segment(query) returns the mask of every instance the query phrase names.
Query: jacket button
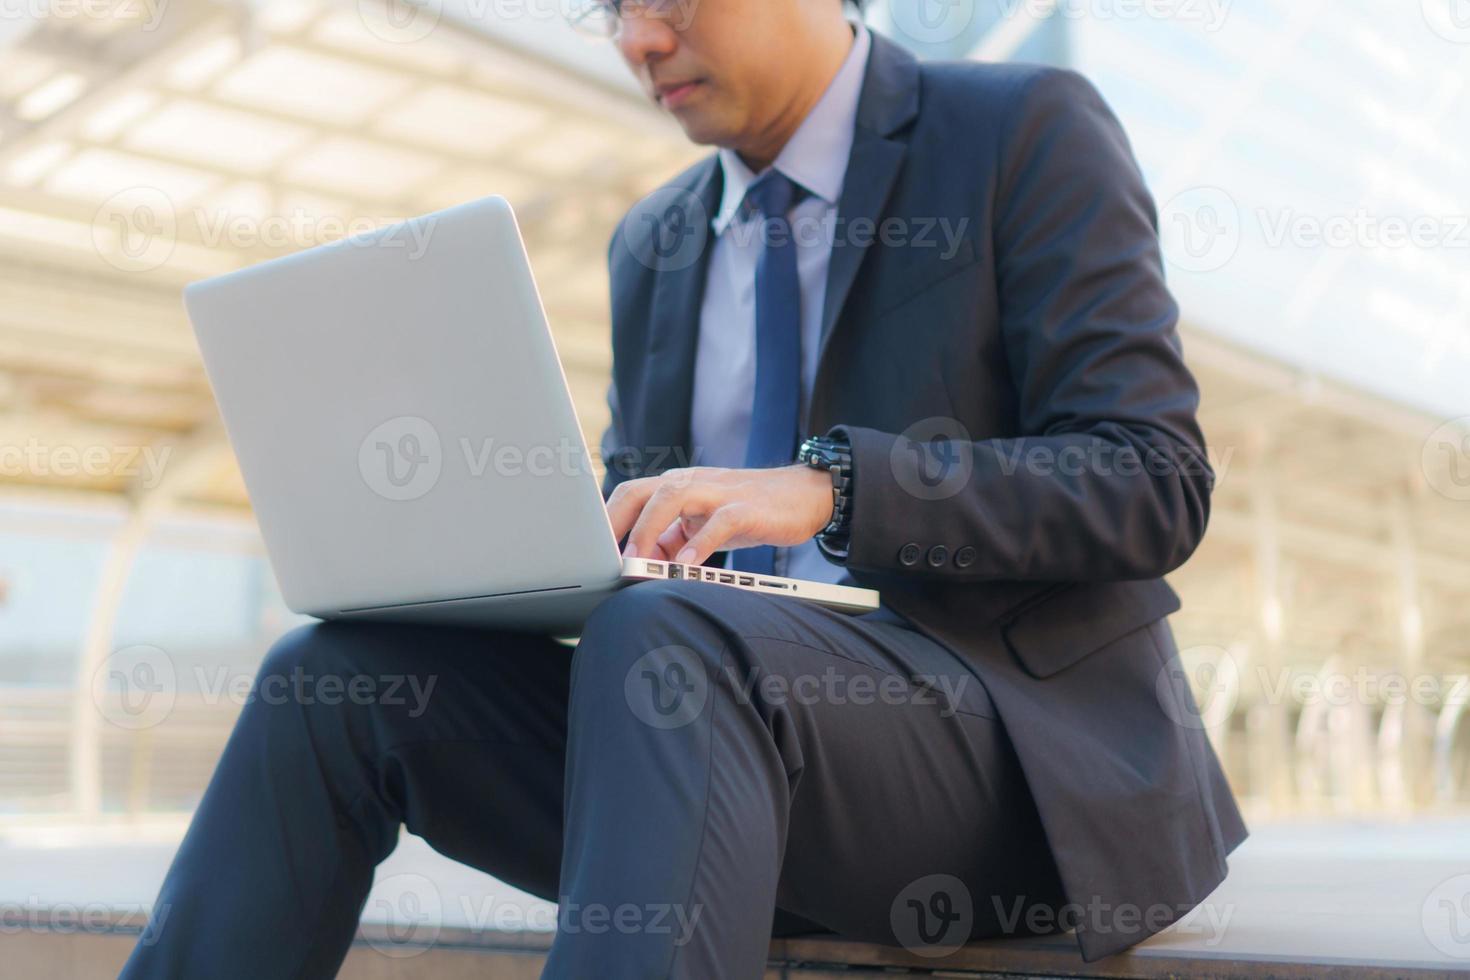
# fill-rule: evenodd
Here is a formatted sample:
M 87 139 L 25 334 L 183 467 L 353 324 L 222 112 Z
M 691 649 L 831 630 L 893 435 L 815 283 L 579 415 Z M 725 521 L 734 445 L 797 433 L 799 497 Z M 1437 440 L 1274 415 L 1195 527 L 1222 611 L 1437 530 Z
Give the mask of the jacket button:
M 900 551 L 898 557 L 901 564 L 907 567 L 911 567 L 918 564 L 922 556 L 922 551 L 919 545 L 911 542 L 903 546 Z
M 977 556 L 976 548 L 970 546 L 966 546 L 959 549 L 956 553 L 954 559 L 954 563 L 957 567 L 962 569 L 967 568 L 974 564 Z
M 948 562 L 949 556 L 949 549 L 943 545 L 936 545 L 930 548 L 927 557 L 928 564 L 932 567 L 937 568 L 943 567 Z

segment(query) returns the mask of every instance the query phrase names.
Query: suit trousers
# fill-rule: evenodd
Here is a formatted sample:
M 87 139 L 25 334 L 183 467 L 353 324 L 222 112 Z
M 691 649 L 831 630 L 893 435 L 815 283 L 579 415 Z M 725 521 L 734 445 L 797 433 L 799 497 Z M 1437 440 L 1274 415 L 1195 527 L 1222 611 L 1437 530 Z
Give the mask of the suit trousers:
M 1057 871 L 1012 748 L 980 679 L 960 658 L 886 611 L 855 618 L 798 600 L 686 580 L 625 587 L 597 608 L 575 648 L 534 634 L 457 627 L 329 622 L 302 626 L 270 651 L 155 903 L 154 920 L 124 968 L 124 978 L 323 978 L 335 975 L 351 943 L 378 864 L 394 849 L 403 826 L 449 856 L 558 904 L 557 932 L 543 975 L 557 978 L 760 977 L 772 935 L 826 931 L 939 957 L 969 939 L 1025 930 L 1034 910 L 1063 902 Z

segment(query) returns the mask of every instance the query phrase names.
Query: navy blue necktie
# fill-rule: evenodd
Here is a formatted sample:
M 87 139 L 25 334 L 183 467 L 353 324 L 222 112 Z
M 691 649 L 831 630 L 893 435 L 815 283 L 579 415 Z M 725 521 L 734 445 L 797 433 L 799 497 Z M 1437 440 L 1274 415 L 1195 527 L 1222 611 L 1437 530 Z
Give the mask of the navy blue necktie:
M 756 370 L 750 427 L 744 467 L 763 468 L 787 465 L 794 460 L 799 426 L 801 293 L 795 243 L 787 216 L 800 191 L 790 179 L 772 168 L 755 181 L 746 192 L 745 204 L 761 215 L 763 248 L 756 267 Z M 734 551 L 731 564 L 734 569 L 766 574 L 774 573 L 775 547 L 763 546 Z

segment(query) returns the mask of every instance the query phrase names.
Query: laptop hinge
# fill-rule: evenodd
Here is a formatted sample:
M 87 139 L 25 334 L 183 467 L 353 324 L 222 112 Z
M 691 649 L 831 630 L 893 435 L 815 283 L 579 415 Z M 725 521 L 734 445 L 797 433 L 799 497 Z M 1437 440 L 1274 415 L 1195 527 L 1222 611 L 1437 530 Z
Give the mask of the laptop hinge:
M 441 599 L 379 605 L 366 607 L 357 607 L 340 610 L 340 614 L 364 613 L 383 610 L 412 608 L 479 600 L 571 591 L 582 589 L 581 585 L 564 586 L 524 590 Z

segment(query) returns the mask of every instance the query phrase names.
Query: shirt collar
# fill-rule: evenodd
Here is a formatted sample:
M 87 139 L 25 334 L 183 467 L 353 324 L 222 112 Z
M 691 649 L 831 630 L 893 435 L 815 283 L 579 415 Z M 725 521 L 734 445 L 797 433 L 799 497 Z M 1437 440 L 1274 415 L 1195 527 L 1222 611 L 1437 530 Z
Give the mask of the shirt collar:
M 854 41 L 844 62 L 822 96 L 778 155 L 772 166 L 828 204 L 836 204 L 841 193 L 853 140 L 859 100 L 864 79 L 871 40 L 868 30 L 861 23 L 854 23 Z M 721 235 L 735 219 L 748 188 L 757 177 L 733 149 L 721 148 L 718 154 L 723 173 L 723 188 L 720 209 L 711 223 L 716 235 Z

